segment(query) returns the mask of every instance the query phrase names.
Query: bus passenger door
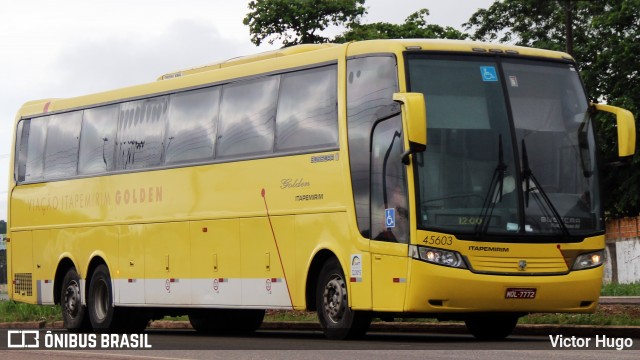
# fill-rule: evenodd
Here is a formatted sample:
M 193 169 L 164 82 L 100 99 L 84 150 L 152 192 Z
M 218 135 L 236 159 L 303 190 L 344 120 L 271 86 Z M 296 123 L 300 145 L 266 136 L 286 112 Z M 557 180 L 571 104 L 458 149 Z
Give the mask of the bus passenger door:
M 371 154 L 371 236 L 370 247 L 372 255 L 372 287 L 373 309 L 379 311 L 402 311 L 407 287 L 409 228 L 406 167 L 401 161 L 404 146 L 401 117 L 398 115 L 378 123 L 373 131 Z

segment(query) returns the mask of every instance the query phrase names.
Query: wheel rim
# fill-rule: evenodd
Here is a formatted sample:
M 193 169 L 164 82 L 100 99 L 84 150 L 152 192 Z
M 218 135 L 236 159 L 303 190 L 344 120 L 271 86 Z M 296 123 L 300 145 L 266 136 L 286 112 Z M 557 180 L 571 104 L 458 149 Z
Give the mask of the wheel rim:
M 80 308 L 81 304 L 80 291 L 80 286 L 76 280 L 72 280 L 67 286 L 64 296 L 64 301 L 66 313 L 72 317 L 76 317 Z
M 328 319 L 334 323 L 338 323 L 343 319 L 347 306 L 347 298 L 346 285 L 341 276 L 333 275 L 324 288 L 323 297 L 323 302 L 324 312 L 327 316 Z
M 107 317 L 109 302 L 109 294 L 106 282 L 103 280 L 98 280 L 94 288 L 95 290 L 92 295 L 93 305 L 95 315 L 98 320 L 103 320 Z

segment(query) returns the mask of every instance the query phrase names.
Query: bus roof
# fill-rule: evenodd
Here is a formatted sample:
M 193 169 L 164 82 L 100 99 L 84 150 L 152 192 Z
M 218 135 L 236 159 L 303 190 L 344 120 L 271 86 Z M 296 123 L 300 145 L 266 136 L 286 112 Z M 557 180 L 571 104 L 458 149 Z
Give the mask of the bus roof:
M 337 46 L 337 44 L 303 44 L 299 45 L 250 55 L 237 57 L 220 62 L 201 66 L 164 74 L 157 79 L 158 81 L 170 79 L 174 78 L 217 69 L 264 60 L 312 51 Z
M 505 54 L 557 59 L 573 60 L 568 54 L 561 52 L 501 44 L 459 40 L 429 39 L 390 39 L 386 40 L 371 40 L 338 44 L 306 44 L 235 58 L 204 66 L 168 73 L 158 77 L 159 81 L 65 99 L 46 99 L 26 102 L 19 111 L 17 118 L 42 115 L 46 113 L 109 103 L 122 99 L 144 98 L 149 95 L 172 92 L 176 90 L 213 83 L 270 72 L 282 68 L 293 68 L 321 62 L 334 61 L 345 56 L 357 56 L 367 54 L 394 53 L 399 54 L 405 51 L 438 51 L 445 52 Z M 204 75 L 199 77 L 189 76 L 196 74 Z
M 370 40 L 350 43 L 349 48 L 349 55 L 355 55 L 354 51 L 373 52 L 379 51 L 383 48 L 388 48 L 393 46 L 388 43 L 393 43 L 403 51 L 431 51 L 472 53 L 488 53 L 518 55 L 545 58 L 573 60 L 571 56 L 563 52 L 526 47 L 504 44 L 464 40 L 436 39 L 396 39 L 394 40 Z
M 349 43 L 350 48 L 361 48 L 363 53 L 389 50 L 390 43 L 394 43 L 398 47 L 412 50 L 466 52 L 489 53 L 502 53 L 518 55 L 568 59 L 573 60 L 568 54 L 560 52 L 540 49 L 509 45 L 472 41 L 440 39 L 386 39 L 384 40 L 369 40 Z M 162 75 L 157 80 L 164 80 L 213 70 L 270 59 L 339 46 L 343 46 L 346 44 L 303 44 L 231 59 L 220 62 L 173 72 Z

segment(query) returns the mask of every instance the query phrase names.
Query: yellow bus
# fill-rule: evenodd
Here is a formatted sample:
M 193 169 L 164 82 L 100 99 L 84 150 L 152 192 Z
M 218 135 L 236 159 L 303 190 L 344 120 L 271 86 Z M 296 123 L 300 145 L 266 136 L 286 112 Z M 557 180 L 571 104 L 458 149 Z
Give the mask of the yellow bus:
M 474 337 L 495 339 L 508 336 L 522 315 L 534 312 L 590 313 L 597 307 L 604 259 L 604 225 L 593 116 L 598 110 L 616 114 L 619 156 L 635 153 L 634 118 L 627 110 L 589 103 L 573 59 L 564 53 L 511 46 L 462 41 L 414 40 L 377 40 L 342 44 L 302 45 L 167 74 L 152 83 L 68 99 L 46 99 L 25 103 L 16 116 L 9 194 L 8 258 L 11 299 L 32 304 L 60 304 L 65 327 L 71 331 L 142 331 L 151 319 L 186 313 L 195 329 L 208 333 L 257 330 L 267 309 L 315 310 L 327 338 L 340 339 L 364 335 L 372 318 L 421 317 L 464 320 Z

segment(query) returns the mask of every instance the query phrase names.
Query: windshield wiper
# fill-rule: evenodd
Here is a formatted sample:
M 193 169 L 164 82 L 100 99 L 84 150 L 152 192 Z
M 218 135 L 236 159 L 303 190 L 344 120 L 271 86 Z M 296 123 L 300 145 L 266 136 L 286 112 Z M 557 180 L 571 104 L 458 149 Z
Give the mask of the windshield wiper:
M 474 231 L 477 238 L 487 233 L 492 214 L 497 202 L 501 202 L 503 194 L 504 180 L 507 166 L 504 162 L 504 155 L 502 139 L 502 134 L 499 135 L 498 154 L 498 163 L 494 171 L 493 176 L 483 202 L 482 210 L 480 214 L 480 221 L 476 223 Z
M 546 209 L 550 210 L 557 223 L 565 236 L 571 236 L 562 218 L 555 207 L 542 187 L 534 175 L 530 167 L 526 147 L 525 140 L 522 138 L 522 169 L 523 179 L 525 183 L 524 195 L 525 205 L 527 208 L 529 205 L 529 194 L 536 190 L 538 191 L 533 194 L 539 194 L 547 205 Z M 544 207 L 537 196 L 536 201 L 541 209 L 546 212 Z M 532 182 L 535 187 L 531 187 Z M 526 224 L 524 224 L 526 228 Z

